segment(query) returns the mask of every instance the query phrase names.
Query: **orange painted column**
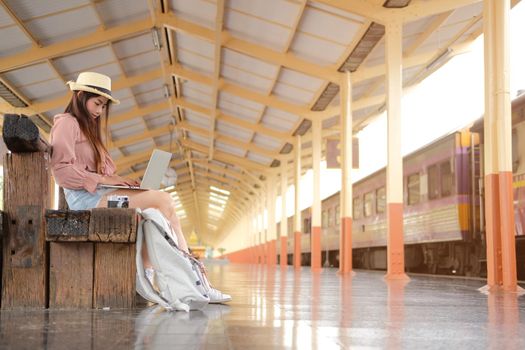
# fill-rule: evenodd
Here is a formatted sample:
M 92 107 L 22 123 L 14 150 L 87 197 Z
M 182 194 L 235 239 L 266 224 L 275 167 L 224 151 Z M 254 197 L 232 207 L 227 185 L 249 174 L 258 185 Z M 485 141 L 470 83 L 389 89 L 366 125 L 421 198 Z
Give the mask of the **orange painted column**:
M 341 274 L 352 272 L 352 199 L 353 195 L 351 174 L 353 166 L 353 161 L 352 138 L 353 133 L 352 126 L 352 115 L 351 104 L 352 100 L 351 83 L 351 74 L 347 71 L 341 84 L 341 100 L 342 112 L 341 121 L 342 123 L 340 141 L 341 157 L 341 172 L 342 180 L 341 184 L 340 205 L 341 224 L 340 235 L 339 258 L 339 271 Z
M 512 130 L 509 70 L 509 26 L 510 0 L 484 0 L 484 11 L 483 15 L 485 60 L 485 97 L 484 142 L 485 201 L 487 256 L 487 286 L 481 289 L 491 292 L 499 289 L 514 292 L 523 290 L 517 284 L 512 177 Z
M 321 208 L 320 185 L 321 180 L 320 177 L 321 151 L 321 119 L 314 119 L 312 122 L 312 158 L 313 180 L 312 224 L 311 231 L 311 269 L 314 270 L 321 269 Z
M 385 277 L 388 280 L 409 280 L 405 273 L 404 252 L 403 219 L 403 163 L 401 153 L 401 107 L 402 85 L 402 23 L 392 22 L 386 26 L 386 38 L 385 43 L 386 63 L 387 119 L 387 132 L 388 142 L 387 157 L 388 161 L 387 166 L 386 190 L 387 194 L 387 273 Z
M 276 248 L 277 240 L 275 210 L 276 193 L 275 188 L 275 184 L 276 178 L 274 175 L 270 175 L 267 180 L 266 189 L 266 196 L 267 224 L 267 237 L 268 245 L 267 256 L 267 264 L 271 266 L 275 266 L 277 262 L 277 246 Z
M 287 200 L 286 200 L 288 185 L 288 160 L 283 160 L 281 167 L 281 212 L 280 237 L 280 248 L 281 246 L 280 255 L 280 267 L 287 267 L 287 244 L 288 230 L 287 207 Z
M 300 184 L 301 174 L 301 151 L 302 149 L 301 136 L 297 134 L 295 143 L 294 166 L 294 217 L 293 222 L 294 240 L 293 263 L 295 269 L 300 269 L 301 265 L 301 221 L 300 198 L 300 194 L 301 188 Z

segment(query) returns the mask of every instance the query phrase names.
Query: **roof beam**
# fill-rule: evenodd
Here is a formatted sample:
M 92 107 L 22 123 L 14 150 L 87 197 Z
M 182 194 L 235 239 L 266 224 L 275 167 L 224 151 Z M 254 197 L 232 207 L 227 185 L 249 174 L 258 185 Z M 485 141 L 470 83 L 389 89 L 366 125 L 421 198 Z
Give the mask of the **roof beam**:
M 150 18 L 128 23 L 107 29 L 100 28 L 93 32 L 85 35 L 60 42 L 43 47 L 34 47 L 14 55 L 3 57 L 0 61 L 0 72 L 4 72 L 35 63 L 44 60 L 57 57 L 91 47 L 120 39 L 149 30 L 153 25 L 153 21 Z
M 412 0 L 409 5 L 400 9 L 396 9 L 396 11 L 391 14 L 391 20 L 399 21 L 403 23 L 410 22 L 426 17 L 441 13 L 451 11 L 466 6 L 481 2 L 483 0 Z
M 353 1 L 343 0 L 312 0 L 315 2 L 323 4 L 346 11 L 369 19 L 381 24 L 386 24 L 393 13 L 388 9 L 379 4 L 373 4 L 366 0 Z
M 293 54 L 276 51 L 241 39 L 234 36 L 230 33 L 224 30 L 220 33 L 222 40 L 222 47 L 250 56 L 254 58 L 278 65 L 324 80 L 329 80 L 338 84 L 340 80 L 339 76 L 342 74 L 332 69 L 304 60 Z M 162 15 L 158 17 L 159 23 L 171 29 L 189 34 L 211 42 L 215 42 L 216 33 L 212 30 L 194 23 L 185 20 L 171 12 Z
M 70 92 L 62 96 L 48 100 L 31 104 L 27 107 L 19 108 L 15 108 L 13 113 L 29 115 L 39 114 L 48 111 L 67 105 L 71 97 Z M 115 91 L 134 86 L 162 77 L 162 73 L 161 69 L 154 69 L 149 71 L 125 78 L 119 78 L 112 82 L 112 89 Z M 4 112 L 1 109 L 0 112 Z

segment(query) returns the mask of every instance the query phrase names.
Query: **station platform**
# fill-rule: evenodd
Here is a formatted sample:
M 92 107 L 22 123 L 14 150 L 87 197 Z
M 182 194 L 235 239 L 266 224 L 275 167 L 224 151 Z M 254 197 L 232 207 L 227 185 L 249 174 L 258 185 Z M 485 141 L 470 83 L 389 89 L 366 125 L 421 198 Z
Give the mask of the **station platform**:
M 477 290 L 484 285 L 484 280 L 411 275 L 408 283 L 384 281 L 384 272 L 357 271 L 354 277 L 337 275 L 337 270 L 328 268 L 316 274 L 306 267 L 296 272 L 291 266 L 285 269 L 258 265 L 214 264 L 209 266 L 210 276 L 216 287 L 232 295 L 233 301 L 225 305 L 210 305 L 203 311 L 167 313 L 153 306 L 127 310 L 48 310 L 0 311 L 0 349 L 294 349 L 423 349 L 525 349 L 525 296 L 509 293 L 484 294 Z

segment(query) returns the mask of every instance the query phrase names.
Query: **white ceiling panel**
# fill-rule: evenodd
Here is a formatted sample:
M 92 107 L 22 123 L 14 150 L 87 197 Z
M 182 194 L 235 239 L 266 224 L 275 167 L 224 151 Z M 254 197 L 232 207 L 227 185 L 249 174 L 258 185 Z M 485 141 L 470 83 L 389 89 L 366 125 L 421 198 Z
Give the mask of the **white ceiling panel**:
M 297 33 L 291 46 L 290 51 L 306 59 L 321 65 L 335 64 L 341 56 L 345 50 L 345 46 L 331 42 L 319 39 L 318 38 L 300 33 Z
M 133 118 L 135 119 L 125 121 L 120 123 L 116 124 L 110 126 L 110 130 L 112 137 L 116 140 L 118 140 L 138 133 L 142 133 L 144 130 L 144 125 L 139 118 Z M 110 117 L 111 119 L 111 114 Z
M 166 100 L 166 98 L 164 95 L 164 90 L 162 87 L 161 89 L 157 89 L 142 93 L 138 93 L 134 95 L 139 105 L 143 106 Z
M 214 56 L 214 52 L 215 46 L 213 42 L 206 41 L 199 38 L 195 36 L 187 34 L 183 32 L 173 32 L 175 36 L 178 50 L 187 50 L 199 55 L 213 60 Z
M 80 7 L 88 7 L 90 3 L 89 0 L 70 0 L 66 1 L 62 0 L 48 0 L 44 1 L 26 0 L 5 0 L 11 10 L 23 21 L 25 21 L 35 17 L 39 17 L 49 15 L 58 12 L 62 12 Z
M 279 66 L 272 64 L 270 64 L 256 58 L 239 53 L 229 49 L 222 49 L 222 64 L 230 66 L 235 67 L 246 72 L 250 72 L 273 79 L 277 75 L 279 71 Z
M 231 137 L 235 137 L 241 142 L 250 142 L 252 135 L 252 131 L 234 125 L 220 120 L 217 121 L 216 129 L 219 133 Z
M 308 91 L 298 87 L 286 84 L 281 83 L 277 83 L 274 88 L 273 92 L 275 96 L 282 100 L 291 102 L 300 105 L 306 105 L 312 100 L 315 95 L 315 92 Z
M 274 159 L 266 157 L 250 151 L 251 152 L 248 152 L 247 157 L 249 160 L 265 165 L 270 165 Z
M 67 89 L 65 83 L 60 79 L 52 79 L 37 83 L 31 84 L 20 88 L 20 91 L 28 98 L 33 102 L 37 102 L 41 101 L 55 97 L 61 96 L 67 93 L 69 89 Z
M 184 68 L 185 68 L 210 75 L 214 72 L 214 63 L 212 58 L 205 57 L 188 50 L 184 49 L 185 50 L 178 50 L 177 58 Z
M 280 110 L 274 108 L 268 107 L 265 112 L 261 122 L 263 125 L 272 129 L 280 131 L 289 131 L 298 123 L 300 118 L 296 115 Z
M 152 34 L 149 32 L 144 34 L 127 39 L 116 42 L 112 45 L 118 58 L 123 58 L 150 51 L 154 51 L 155 49 L 152 39 Z
M 23 32 L 19 27 L 15 26 L 10 26 L 8 27 L 0 27 L 0 35 L 2 39 L 0 42 L 0 57 L 12 55 L 28 49 L 32 47 L 31 41 Z
M 138 94 L 140 94 L 148 92 L 153 90 L 162 89 L 164 86 L 164 81 L 161 79 L 156 79 L 141 84 L 136 86 L 132 87 L 133 93 Z
M 254 43 L 278 50 L 282 50 L 284 48 L 291 33 L 290 28 L 275 24 L 243 13 L 233 11 L 229 11 L 225 13 L 224 27 L 234 36 L 245 39 Z
M 97 73 L 98 71 L 98 67 L 116 61 L 115 55 L 107 45 L 93 49 L 87 50 L 55 59 L 53 61 L 56 67 L 62 75 L 74 74 L 76 75 L 90 67 L 97 67 Z
M 207 146 L 209 143 L 209 139 L 208 137 L 204 137 L 198 134 L 190 132 L 187 133 L 189 139 L 194 142 L 198 143 L 198 144 Z
M 215 141 L 215 148 L 219 151 L 225 152 L 240 157 L 244 157 L 245 151 L 242 149 L 233 145 L 227 144 L 223 142 L 219 141 Z
M 256 121 L 260 113 L 264 110 L 265 106 L 256 102 L 250 101 L 227 93 L 221 92 L 218 105 L 225 113 L 234 116 L 238 116 L 244 119 L 251 121 Z
M 338 43 L 342 45 L 347 45 L 354 41 L 355 36 L 361 27 L 362 22 L 356 22 L 353 20 L 349 20 L 336 15 L 333 15 L 315 8 L 309 8 L 307 7 L 304 12 L 301 23 L 298 29 L 301 32 L 305 34 L 311 34 L 321 39 Z
M 127 22 L 146 18 L 149 16 L 149 12 L 147 4 L 147 0 L 135 0 L 131 1 L 127 0 L 105 0 L 105 1 L 96 3 L 97 10 L 105 24 L 109 26 L 115 26 Z
M 222 76 L 227 80 L 241 86 L 246 87 L 254 91 L 257 91 L 261 93 L 267 93 L 271 90 L 273 83 L 273 77 L 267 77 L 261 76 L 244 71 L 231 66 L 223 66 L 222 71 Z
M 207 1 L 203 0 L 194 0 L 190 1 L 184 0 L 169 0 L 169 9 L 176 14 L 182 18 L 188 21 L 197 23 L 208 27 L 213 29 L 215 26 L 216 9 L 216 5 L 212 2 Z
M 24 23 L 26 27 L 41 44 L 48 45 L 76 37 L 85 35 L 96 30 L 101 23 L 100 22 L 94 9 L 90 6 L 87 6 L 63 13 L 60 13 L 46 17 L 41 17 Z
M 124 98 L 120 99 L 120 104 L 112 104 L 111 107 L 111 111 L 112 115 L 117 115 L 129 111 L 131 108 L 136 107 L 136 103 L 132 97 L 126 97 L 128 98 Z
M 159 65 L 159 60 L 160 60 L 158 52 L 154 51 L 147 51 L 134 56 L 129 57 L 120 61 L 127 75 L 134 75 L 152 68 L 157 68 Z
M 156 147 L 152 140 L 150 139 L 146 139 L 148 140 L 141 141 L 128 146 L 122 147 L 121 148 L 126 155 L 134 154 L 142 152 L 152 148 Z
M 299 3 L 295 3 L 284 0 L 252 0 L 248 1 L 242 0 L 231 0 L 227 3 L 230 11 L 234 11 L 260 18 L 267 21 L 277 23 L 283 26 L 290 26 L 295 20 L 301 7 Z
M 278 81 L 284 83 L 290 84 L 312 92 L 316 92 L 323 86 L 324 80 L 317 78 L 286 68 L 282 68 L 279 77 Z
M 183 90 L 182 91 L 182 97 L 186 99 L 188 101 L 194 104 L 196 104 L 202 107 L 208 108 L 212 108 L 212 100 L 211 95 L 207 95 L 200 93 L 196 92 L 195 90 L 185 89 Z
M 272 137 L 261 135 L 263 134 L 256 134 L 254 137 L 253 142 L 255 145 L 274 151 L 281 147 L 282 141 L 279 140 Z
M 16 87 L 19 87 L 36 83 L 57 78 L 57 75 L 47 63 L 39 63 L 10 71 L 2 74 L 3 77 L 7 78 L 8 81 Z

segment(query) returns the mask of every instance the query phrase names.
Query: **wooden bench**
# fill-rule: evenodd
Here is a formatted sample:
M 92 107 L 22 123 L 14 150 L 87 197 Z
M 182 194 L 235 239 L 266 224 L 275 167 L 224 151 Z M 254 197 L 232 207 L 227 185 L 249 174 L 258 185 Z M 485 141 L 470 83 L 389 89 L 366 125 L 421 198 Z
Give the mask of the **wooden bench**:
M 1 305 L 2 309 L 25 308 L 132 308 L 137 301 L 135 289 L 135 245 L 138 217 L 134 209 L 99 208 L 88 211 L 48 210 L 51 206 L 49 191 L 52 182 L 49 171 L 49 148 L 39 135 L 38 131 L 29 118 L 7 115 L 4 119 L 3 137 L 12 153 L 5 154 L 4 163 L 4 203 L 5 221 L 3 235 L 2 292 Z

